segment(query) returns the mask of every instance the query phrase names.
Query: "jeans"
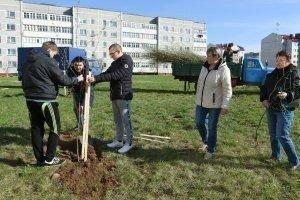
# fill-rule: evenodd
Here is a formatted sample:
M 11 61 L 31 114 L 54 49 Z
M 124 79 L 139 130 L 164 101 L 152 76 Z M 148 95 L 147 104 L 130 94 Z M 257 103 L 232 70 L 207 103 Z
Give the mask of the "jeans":
M 204 144 L 207 144 L 207 151 L 210 153 L 214 153 L 216 148 L 217 136 L 217 126 L 221 109 L 222 108 L 207 108 L 197 105 L 196 108 L 196 125 L 201 137 Z M 207 119 L 207 124 L 206 122 Z
M 292 126 L 294 115 L 294 111 L 279 111 L 268 108 L 267 111 L 268 126 L 270 137 L 271 146 L 272 152 L 271 156 L 274 158 L 279 159 L 281 154 L 280 149 L 280 143 L 283 148 L 288 158 L 289 163 L 293 166 L 299 164 L 299 160 L 296 152 L 295 147 L 289 135 L 290 134 L 290 130 Z
M 131 101 L 129 100 L 113 100 L 112 103 L 113 112 L 115 125 L 116 125 L 116 140 L 121 141 L 123 141 L 123 137 L 125 133 L 126 135 L 126 140 L 125 142 L 131 145 L 132 143 L 133 136 L 133 132 L 130 114 L 131 114 Z

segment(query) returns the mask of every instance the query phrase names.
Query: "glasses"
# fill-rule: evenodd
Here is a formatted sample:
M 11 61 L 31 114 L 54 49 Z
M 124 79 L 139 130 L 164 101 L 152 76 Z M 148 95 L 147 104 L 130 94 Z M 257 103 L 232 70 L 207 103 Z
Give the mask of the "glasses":
M 117 51 L 109 53 L 110 56 L 114 55 Z

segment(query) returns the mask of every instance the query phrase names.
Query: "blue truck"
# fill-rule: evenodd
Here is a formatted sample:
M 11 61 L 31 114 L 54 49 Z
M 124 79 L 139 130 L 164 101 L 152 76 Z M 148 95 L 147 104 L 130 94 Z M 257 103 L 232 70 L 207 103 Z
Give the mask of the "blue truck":
M 238 85 L 248 85 L 261 86 L 264 82 L 267 74 L 273 71 L 275 67 L 264 66 L 261 61 L 257 58 L 245 58 L 241 64 L 231 63 L 226 63 L 230 69 L 231 73 L 231 78 L 232 86 L 234 87 Z M 187 83 L 195 83 L 195 90 L 197 84 L 198 78 L 201 70 L 202 64 L 182 64 L 178 63 L 172 65 L 172 74 L 174 78 L 184 82 L 184 90 L 187 91 Z
M 92 72 L 93 75 L 97 75 L 101 73 L 102 72 L 102 68 L 100 64 L 97 59 L 93 58 L 87 58 L 86 53 L 87 52 L 83 49 L 71 47 L 59 47 L 59 53 L 54 57 L 57 62 L 61 70 L 67 70 L 69 67 L 71 62 L 75 57 L 80 56 L 87 59 L 88 63 L 89 63 L 89 67 Z M 20 81 L 22 77 L 22 70 L 21 70 L 24 63 L 26 62 L 27 56 L 31 51 L 40 51 L 42 47 L 20 47 L 22 48 L 18 48 L 18 76 Z

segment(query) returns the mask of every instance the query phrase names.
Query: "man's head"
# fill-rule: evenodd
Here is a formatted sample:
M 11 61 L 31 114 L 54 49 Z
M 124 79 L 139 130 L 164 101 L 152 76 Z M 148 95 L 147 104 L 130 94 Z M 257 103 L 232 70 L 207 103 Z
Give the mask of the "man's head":
M 82 73 L 84 68 L 86 64 L 86 60 L 83 58 L 79 56 L 77 57 L 76 57 L 72 60 L 72 64 L 74 69 L 77 73 Z
M 109 48 L 109 53 L 110 57 L 114 60 L 116 60 L 123 55 L 122 48 L 120 45 L 115 43 L 116 44 L 112 44 Z
M 42 46 L 42 48 L 48 52 L 51 58 L 53 58 L 58 52 L 58 48 L 56 44 L 54 43 L 56 42 L 50 41 L 46 41 L 48 42 L 44 42 Z
M 279 51 L 276 55 L 276 67 L 280 69 L 280 68 L 284 68 L 288 66 L 290 63 L 290 56 L 287 52 L 283 51 Z

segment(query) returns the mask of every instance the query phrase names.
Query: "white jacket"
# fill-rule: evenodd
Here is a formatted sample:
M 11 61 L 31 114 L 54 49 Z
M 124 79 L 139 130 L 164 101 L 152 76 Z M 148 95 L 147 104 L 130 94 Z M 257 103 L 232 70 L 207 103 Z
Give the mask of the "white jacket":
M 231 77 L 230 71 L 225 62 L 221 63 L 222 61 L 221 59 L 214 69 L 209 71 L 207 62 L 205 63 L 201 70 L 198 81 L 196 96 L 196 104 L 203 107 L 208 108 L 221 108 L 228 109 L 229 103 L 232 96 Z

